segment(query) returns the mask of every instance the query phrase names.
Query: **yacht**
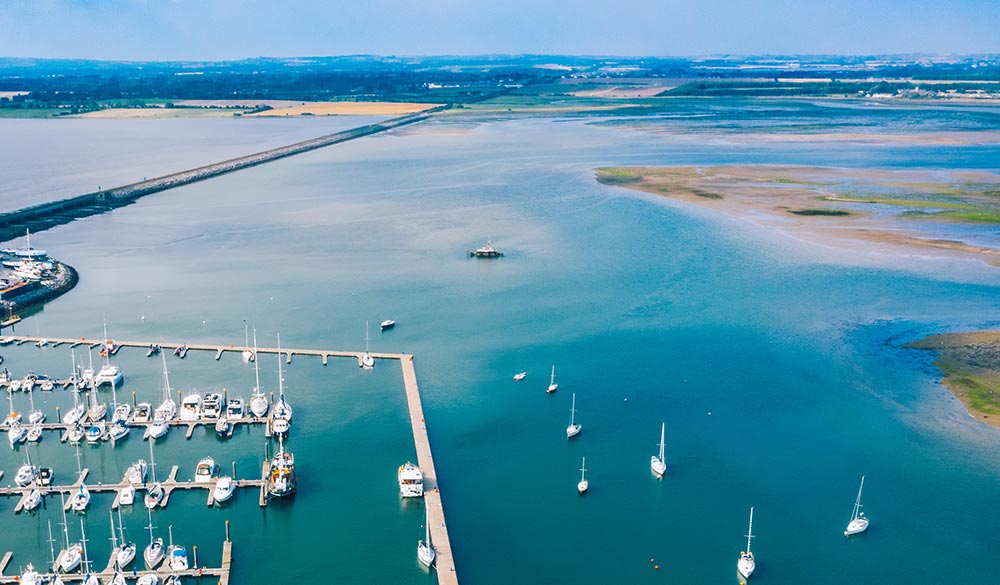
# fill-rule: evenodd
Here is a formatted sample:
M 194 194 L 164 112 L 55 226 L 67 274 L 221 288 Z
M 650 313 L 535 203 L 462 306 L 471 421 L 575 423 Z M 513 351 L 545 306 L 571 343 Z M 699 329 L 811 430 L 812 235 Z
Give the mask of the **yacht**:
M 661 423 L 661 440 L 659 444 L 659 456 L 651 456 L 651 470 L 657 477 L 661 477 L 664 475 L 666 468 L 664 457 L 665 423 Z
M 141 575 L 136 581 L 136 585 L 160 585 L 160 579 L 157 574 L 152 572 L 148 572 Z
M 84 512 L 89 506 L 91 495 L 88 489 L 84 483 L 80 483 L 76 492 L 71 497 L 71 508 L 77 512 Z
M 436 554 L 433 546 L 431 542 L 431 537 L 429 527 L 429 509 L 425 508 L 425 539 L 418 541 L 417 554 L 419 562 L 425 566 L 430 568 L 434 561 Z
M 61 508 L 63 513 L 63 520 L 62 525 L 64 530 L 65 542 L 65 549 L 62 550 L 57 558 L 56 564 L 63 573 L 67 573 L 77 568 L 81 563 L 83 557 L 82 550 L 82 545 L 79 543 L 70 543 L 66 515 L 65 501 L 64 500 Z
M 181 421 L 192 422 L 199 420 L 201 413 L 201 404 L 202 398 L 198 393 L 194 392 L 184 397 L 181 403 L 179 417 Z
M 269 403 L 266 395 L 261 389 L 259 377 L 259 360 L 254 360 L 255 368 L 255 378 L 256 382 L 249 403 L 249 408 L 251 412 L 255 417 L 260 418 L 266 417 L 269 409 Z M 254 328 L 253 338 L 255 356 L 257 353 L 257 349 L 256 330 Z
M 153 533 L 153 528 L 151 518 L 151 511 L 147 510 L 148 519 L 149 543 L 145 548 L 143 552 L 143 556 L 146 567 L 151 570 L 156 568 L 164 558 L 165 552 L 162 538 L 154 538 Z
M 130 433 L 130 427 L 123 421 L 120 420 L 113 422 L 109 430 L 109 435 L 112 441 L 118 441 L 123 439 Z
M 272 431 L 282 435 L 287 434 L 289 429 L 293 411 L 285 396 L 283 381 L 283 373 L 281 360 L 280 341 L 280 335 L 278 338 L 278 355 L 279 397 L 271 409 L 271 417 Z
M 114 544 L 113 554 L 116 567 L 119 571 L 125 568 L 131 564 L 135 558 L 136 554 L 136 544 L 129 542 L 125 538 L 120 509 L 119 507 L 118 514 L 118 540 Z M 111 521 L 112 536 L 115 532 L 114 518 L 112 514 Z
M 245 404 L 243 399 L 239 397 L 228 399 L 226 406 L 226 414 L 229 418 L 234 419 L 244 418 L 245 414 Z
M 14 411 L 13 403 L 12 399 L 13 395 L 13 382 L 8 391 L 9 409 L 9 413 L 4 420 L 2 425 L 9 428 L 16 424 L 19 424 L 22 419 L 22 417 L 20 413 Z
M 468 253 L 470 257 L 483 258 L 495 258 L 502 257 L 503 253 L 492 245 L 491 239 L 488 239 L 486 245 L 478 248 L 474 251 L 469 251 Z
M 581 479 L 577 487 L 579 493 L 583 494 L 587 492 L 589 488 L 589 483 L 585 476 L 585 456 L 582 460 L 581 473 Z
M 405 464 L 400 466 L 397 474 L 400 496 L 406 498 L 423 496 L 423 475 L 421 470 L 415 465 L 410 462 L 406 462 Z
M 387 319 L 380 324 L 380 330 L 385 331 L 391 329 L 395 327 L 395 320 Z
M 88 417 L 90 420 L 95 422 L 104 420 L 107 415 L 107 405 L 99 401 L 98 391 L 96 385 L 91 388 L 90 406 L 88 409 Z
M 15 483 L 18 487 L 25 487 L 34 482 L 37 478 L 39 474 L 39 470 L 37 466 L 33 465 L 30 460 L 30 456 L 26 448 L 27 462 L 18 468 L 14 479 Z
M 135 486 L 145 484 L 148 470 L 148 466 L 144 459 L 139 459 L 128 468 L 124 476 L 124 481 Z
M 293 494 L 296 490 L 296 475 L 294 465 L 294 458 L 292 454 L 284 450 L 283 445 L 283 439 L 279 435 L 279 452 L 270 460 L 267 489 L 269 497 L 281 497 Z
M 555 382 L 555 378 L 554 373 L 555 366 L 553 364 L 552 368 L 550 380 L 550 384 L 547 389 L 547 393 L 552 393 L 556 392 L 558 388 L 558 384 Z
M 853 510 L 852 517 L 844 533 L 847 536 L 861 533 L 867 530 L 869 524 L 869 520 L 860 509 L 862 506 L 860 502 L 864 481 L 864 476 L 862 476 L 861 483 Z
M 739 574 L 748 579 L 751 576 L 755 569 L 755 558 L 750 550 L 751 540 L 753 536 L 752 531 L 753 507 L 750 507 L 750 519 L 747 537 L 747 547 L 746 551 L 741 551 L 737 566 Z
M 150 449 L 150 462 L 149 466 L 151 478 L 150 485 L 147 486 L 146 493 L 144 497 L 144 505 L 150 510 L 158 506 L 165 496 L 165 491 L 161 484 L 156 480 L 155 471 L 155 461 L 153 451 L 153 441 L 149 441 Z
M 124 402 L 117 405 L 112 414 L 112 422 L 126 422 L 131 418 L 133 410 L 132 406 L 129 404 Z
M 134 504 L 136 489 L 134 486 L 129 484 L 119 489 L 118 494 L 118 502 L 119 506 L 130 506 Z
M 566 429 L 567 438 L 571 438 L 577 435 L 581 432 L 582 428 L 580 424 L 575 423 L 575 393 L 573 393 L 572 397 L 571 415 L 571 419 L 570 423 Z
M 213 489 L 213 497 L 216 503 L 220 503 L 225 502 L 232 498 L 235 492 L 235 483 L 232 477 L 228 476 L 220 476 Z
M 94 383 L 96 386 L 109 385 L 113 385 L 118 386 L 122 385 L 124 379 L 123 374 L 117 366 L 108 362 L 101 366 L 94 378 Z
M 18 443 L 24 442 L 26 439 L 28 428 L 19 422 L 15 422 L 8 427 L 8 438 L 10 445 L 13 448 Z
M 271 429 L 273 433 L 282 436 L 287 436 L 290 429 L 290 424 L 288 420 L 283 418 L 276 418 L 272 417 L 271 422 Z
M 204 398 L 202 404 L 202 416 L 207 419 L 212 420 L 218 419 L 224 410 L 224 406 L 221 394 L 213 392 L 214 393 L 207 393 Z
M 157 439 L 166 435 L 169 430 L 169 421 L 163 417 L 161 412 L 157 412 L 152 423 L 148 428 L 148 434 L 150 438 Z
M 32 511 L 38 508 L 42 502 L 42 493 L 36 488 L 30 491 L 25 498 L 23 509 L 27 511 Z
M 73 424 L 83 419 L 86 412 L 86 404 L 79 401 L 79 394 L 80 390 L 75 361 L 75 351 L 71 353 L 73 364 L 73 373 L 70 375 L 73 383 L 73 397 L 74 403 L 73 407 L 66 412 L 61 421 L 66 424 Z
M 188 560 L 186 548 L 181 545 L 177 545 L 173 544 L 172 535 L 172 526 L 169 526 L 168 529 L 170 537 L 170 543 L 167 549 L 167 563 L 171 571 L 183 571 L 188 569 Z
M 33 564 L 28 563 L 25 569 L 17 579 L 17 582 L 21 585 L 45 585 L 48 581 L 46 577 L 35 570 Z
M 244 319 L 245 331 L 245 349 L 241 352 L 241 356 L 244 363 L 248 363 L 255 359 L 255 352 L 250 351 L 249 346 L 249 335 L 248 324 Z
M 159 415 L 165 422 L 175 418 L 177 409 L 176 404 L 172 398 L 171 391 L 165 357 L 162 353 L 161 355 L 163 370 L 163 400 L 154 413 L 154 418 Z
M 45 414 L 40 410 L 36 409 L 33 400 L 33 391 L 29 390 L 28 392 L 29 396 L 29 400 L 28 423 L 33 425 L 34 424 L 43 422 L 46 418 Z
M 366 339 L 365 337 L 366 348 L 364 354 L 359 359 L 359 366 L 367 370 L 373 369 L 375 364 L 374 359 L 371 355 L 369 349 L 370 336 L 368 330 L 368 321 L 366 321 Z
M 194 479 L 195 483 L 210 483 L 214 477 L 216 470 L 216 463 L 212 457 L 204 457 L 197 463 Z

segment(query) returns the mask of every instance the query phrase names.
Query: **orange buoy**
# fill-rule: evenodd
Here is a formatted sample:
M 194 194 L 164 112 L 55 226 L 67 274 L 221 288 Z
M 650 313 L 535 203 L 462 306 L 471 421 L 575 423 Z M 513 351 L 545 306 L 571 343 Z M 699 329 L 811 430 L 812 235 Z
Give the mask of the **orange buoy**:
M 654 569 L 658 570 L 659 569 L 659 565 L 654 565 Z

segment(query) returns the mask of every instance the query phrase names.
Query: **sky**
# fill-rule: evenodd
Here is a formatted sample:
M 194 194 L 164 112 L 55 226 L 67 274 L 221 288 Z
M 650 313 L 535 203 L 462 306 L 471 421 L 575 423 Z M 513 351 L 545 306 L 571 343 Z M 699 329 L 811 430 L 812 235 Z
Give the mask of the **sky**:
M 363 54 L 388 55 L 557 54 L 643 56 L 688 56 L 726 54 L 839 54 L 864 55 L 920 53 L 941 54 L 1000 53 L 1000 0 L 297 0 L 0 0 L 0 56 L 121 60 L 223 60 L 262 56 L 279 57 Z

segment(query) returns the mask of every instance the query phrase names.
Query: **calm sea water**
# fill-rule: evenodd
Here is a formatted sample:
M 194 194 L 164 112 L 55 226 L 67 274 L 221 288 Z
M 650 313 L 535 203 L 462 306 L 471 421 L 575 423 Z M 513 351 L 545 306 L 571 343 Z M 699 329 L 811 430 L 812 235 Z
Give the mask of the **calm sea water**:
M 899 348 L 899 343 L 934 332 L 1000 325 L 1000 273 L 981 264 L 879 253 L 861 258 L 787 239 L 748 224 L 595 183 L 592 168 L 603 165 L 754 163 L 835 165 L 849 167 L 991 169 L 1000 155 L 997 145 L 953 147 L 727 142 L 594 123 L 594 118 L 452 118 L 319 151 L 143 199 L 140 203 L 39 234 L 36 241 L 81 271 L 79 287 L 16 327 L 19 334 L 98 337 L 105 317 L 114 338 L 242 343 L 245 319 L 270 346 L 280 332 L 283 346 L 361 349 L 366 321 L 397 320 L 396 330 L 372 334 L 372 350 L 413 352 L 457 565 L 462 583 L 734 583 L 749 507 L 755 506 L 756 583 L 980 583 L 993 578 L 989 560 L 1000 534 L 994 499 L 1000 488 L 1000 431 L 973 421 L 941 385 L 928 355 Z M 285 374 L 296 417 L 288 447 L 296 456 L 301 479 L 297 497 L 261 510 L 252 491 L 241 492 L 227 508 L 206 509 L 203 493 L 177 493 L 154 518 L 158 533 L 198 548 L 200 562 L 217 563 L 226 519 L 232 521 L 235 582 L 333 580 L 344 583 L 429 583 L 414 556 L 424 514 L 418 502 L 399 502 L 394 479 L 399 463 L 415 458 L 399 368 L 390 362 L 364 373 L 352 361 L 296 358 Z M 184 478 L 207 453 L 245 477 L 257 475 L 266 442 L 259 428 L 222 442 L 206 430 L 187 441 L 176 431 L 155 447 L 159 474 L 178 464 Z M 192 354 L 185 360 L 170 359 L 171 383 L 182 391 L 221 389 L 248 396 L 254 372 L 235 355 Z M 48 559 L 47 521 L 60 522 L 57 504 L 16 518 L 7 499 L 0 550 L 15 550 L 14 566 Z M 80 449 L 92 480 L 117 481 L 130 462 L 149 453 L 139 435 L 118 446 Z M 68 372 L 69 349 L 20 347 L 0 349 L 11 371 Z M 125 397 L 156 400 L 160 364 L 125 349 L 118 359 L 126 373 Z M 111 496 L 96 496 L 86 521 L 92 554 L 102 568 L 107 560 Z M 50 435 L 32 455 L 65 479 L 76 471 L 75 451 Z M 870 533 L 848 540 L 842 536 L 862 473 Z M 666 423 L 668 473 L 661 482 L 648 472 L 661 421 Z M 713 115 L 740 129 L 746 103 L 705 102 Z M 777 125 L 796 119 L 809 104 L 762 102 Z M 490 238 L 508 254 L 498 261 L 467 260 L 464 252 Z M 922 115 L 907 109 L 894 115 L 848 112 L 886 128 Z M 573 391 L 583 434 L 568 443 L 564 435 Z M 129 535 L 143 543 L 144 508 L 125 513 Z M 6 484 L 23 458 L 24 449 L 0 451 Z M 591 492 L 580 498 L 575 489 L 581 457 L 586 456 Z M 47 410 L 72 402 L 68 393 L 36 395 Z M 276 387 L 276 360 L 261 360 L 264 384 Z M 549 368 L 555 363 L 560 390 L 546 396 Z M 957 109 L 956 119 L 985 119 L 978 111 Z M 826 123 L 838 127 L 844 114 L 830 108 Z M 684 102 L 682 114 L 698 114 L 697 106 Z

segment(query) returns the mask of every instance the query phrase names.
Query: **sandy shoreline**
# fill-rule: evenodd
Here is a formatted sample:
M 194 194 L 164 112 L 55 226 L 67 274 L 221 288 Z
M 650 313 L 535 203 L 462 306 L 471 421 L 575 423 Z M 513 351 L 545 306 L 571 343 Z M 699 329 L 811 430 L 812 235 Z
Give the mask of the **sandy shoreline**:
M 938 354 L 935 364 L 943 374 L 942 382 L 966 407 L 971 416 L 982 422 L 1000 428 L 1000 329 L 971 332 L 935 335 L 906 344 L 902 347 L 934 351 Z
M 937 255 L 946 254 L 975 259 L 1000 267 L 1000 247 L 987 247 L 959 235 L 942 237 L 940 225 L 950 223 L 992 225 L 1000 221 L 1000 213 L 995 194 L 1000 191 L 1000 175 L 977 171 L 942 172 L 854 170 L 829 168 L 757 165 L 732 165 L 712 167 L 630 167 L 597 169 L 598 182 L 650 193 L 746 220 L 769 229 L 781 231 L 807 241 L 851 250 L 890 246 Z

